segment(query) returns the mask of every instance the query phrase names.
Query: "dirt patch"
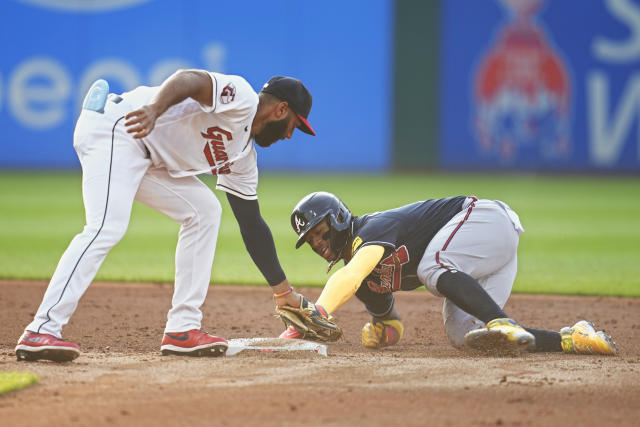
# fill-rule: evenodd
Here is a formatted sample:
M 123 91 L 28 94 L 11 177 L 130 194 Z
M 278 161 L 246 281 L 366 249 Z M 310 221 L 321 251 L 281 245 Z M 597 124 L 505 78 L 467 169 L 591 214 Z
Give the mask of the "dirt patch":
M 64 337 L 80 344 L 84 353 L 72 363 L 16 362 L 13 348 L 25 325 L 30 322 L 45 290 L 45 283 L 0 281 L 0 371 L 33 371 L 41 377 L 38 386 L 0 396 L 0 424 L 33 426 L 70 425 L 155 425 L 315 425 L 332 426 L 355 425 L 583 425 L 638 425 L 640 414 L 640 299 L 513 295 L 505 310 L 527 326 L 558 330 L 581 319 L 590 320 L 613 336 L 621 353 L 616 357 L 531 354 L 512 357 L 469 355 L 448 346 L 441 320 L 441 300 L 421 291 L 397 294 L 397 305 L 405 323 L 405 337 L 399 346 L 371 352 L 360 345 L 360 328 L 369 319 L 360 304 L 353 299 L 338 311 L 336 318 L 345 331 L 343 340 L 328 345 L 328 357 L 308 352 L 244 352 L 225 358 L 188 358 L 160 355 L 159 347 L 172 292 L 170 285 L 94 283 L 87 291 L 69 325 L 64 329 Z M 277 337 L 283 324 L 273 316 L 273 305 L 268 287 L 213 286 L 203 307 L 205 330 L 227 338 Z M 301 289 L 311 299 L 318 296 L 319 288 Z

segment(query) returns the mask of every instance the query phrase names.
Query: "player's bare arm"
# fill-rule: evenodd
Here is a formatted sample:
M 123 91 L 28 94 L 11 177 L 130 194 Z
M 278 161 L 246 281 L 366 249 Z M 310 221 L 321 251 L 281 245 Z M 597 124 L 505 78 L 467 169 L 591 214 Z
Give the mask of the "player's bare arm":
M 142 138 L 150 134 L 154 127 L 157 119 L 170 107 L 181 102 L 189 97 L 204 105 L 212 106 L 212 90 L 213 90 L 211 78 L 208 73 L 202 70 L 179 70 L 168 78 L 162 85 L 160 90 L 157 95 L 151 103 L 129 113 L 125 117 L 126 121 L 125 124 L 128 133 L 133 133 L 133 138 Z

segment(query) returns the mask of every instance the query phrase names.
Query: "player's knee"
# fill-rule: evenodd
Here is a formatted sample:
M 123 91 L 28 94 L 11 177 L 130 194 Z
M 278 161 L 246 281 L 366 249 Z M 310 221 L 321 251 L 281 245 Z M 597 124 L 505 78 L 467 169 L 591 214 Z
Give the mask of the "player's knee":
M 117 244 L 124 236 L 126 234 L 128 223 L 123 224 L 114 222 L 107 222 L 99 226 L 89 225 L 84 227 L 83 234 L 90 238 L 93 243 L 93 247 L 107 250 L 107 251 Z
M 448 339 L 451 344 L 455 347 L 462 347 L 464 344 L 464 335 L 469 331 L 463 330 L 455 325 L 449 323 L 445 323 L 445 331 Z
M 220 223 L 222 212 L 222 208 L 220 202 L 215 197 L 211 197 L 213 198 L 208 199 L 204 209 L 200 209 L 201 221 L 208 227 L 217 228 Z
M 480 328 L 485 326 L 482 322 L 468 315 L 458 318 L 460 317 L 454 315 L 452 316 L 447 316 L 444 320 L 444 325 L 446 334 L 449 341 L 453 346 L 459 348 L 464 346 L 464 337 L 469 331 Z
M 207 210 L 210 214 L 210 217 L 214 222 L 219 223 L 222 213 L 222 207 L 218 199 L 214 197 L 208 200 L 208 202 L 209 206 Z
M 210 231 L 214 231 L 218 229 L 220 223 L 222 212 L 222 208 L 220 202 L 214 197 L 201 200 L 197 207 L 183 220 L 182 225 L 188 227 L 198 227 L 200 233 L 204 233 L 205 234 Z
M 440 275 L 447 271 L 447 270 L 438 264 L 421 262 L 418 267 L 417 274 L 420 281 L 425 287 L 429 292 L 438 297 L 443 297 L 443 295 L 439 293 L 436 286 Z
M 103 234 L 104 234 L 103 238 L 114 245 L 122 239 L 126 233 L 128 226 L 128 222 L 126 223 L 113 223 L 107 226 L 106 224 L 103 230 Z

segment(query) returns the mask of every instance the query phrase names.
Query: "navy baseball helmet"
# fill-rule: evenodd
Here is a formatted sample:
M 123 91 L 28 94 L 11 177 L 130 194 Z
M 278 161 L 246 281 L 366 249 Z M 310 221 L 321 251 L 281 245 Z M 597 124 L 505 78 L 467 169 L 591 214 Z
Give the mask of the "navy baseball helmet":
M 316 192 L 307 195 L 296 205 L 291 215 L 291 224 L 293 229 L 299 235 L 296 245 L 296 249 L 305 243 L 305 237 L 308 232 L 327 217 L 330 230 L 330 234 L 329 239 L 332 250 L 338 254 L 342 251 L 347 243 L 351 231 L 352 213 L 340 199 L 331 193 L 325 192 Z

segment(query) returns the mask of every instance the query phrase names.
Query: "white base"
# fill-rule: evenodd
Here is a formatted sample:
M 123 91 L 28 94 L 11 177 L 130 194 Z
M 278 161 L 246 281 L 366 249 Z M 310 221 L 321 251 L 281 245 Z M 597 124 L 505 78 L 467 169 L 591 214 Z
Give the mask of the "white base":
M 240 338 L 238 339 L 232 339 L 228 341 L 228 349 L 226 353 L 227 356 L 235 355 L 244 350 L 251 350 L 268 353 L 273 352 L 304 351 L 309 351 L 323 356 L 327 356 L 327 346 L 316 342 L 297 339 L 275 338 Z

